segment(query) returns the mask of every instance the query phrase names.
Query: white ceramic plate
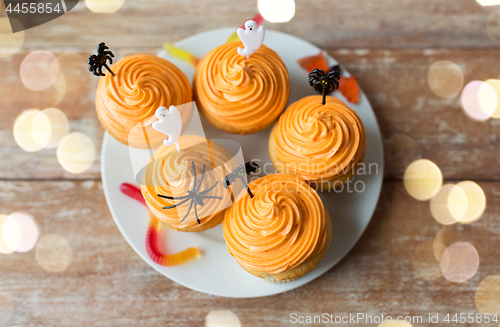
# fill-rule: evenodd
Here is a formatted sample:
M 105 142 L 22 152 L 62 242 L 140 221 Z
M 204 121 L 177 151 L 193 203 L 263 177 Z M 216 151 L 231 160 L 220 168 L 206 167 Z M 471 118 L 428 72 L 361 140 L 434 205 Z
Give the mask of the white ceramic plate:
M 374 163 L 378 168 L 378 174 L 372 165 L 372 174 L 359 176 L 355 180 L 364 182 L 365 190 L 360 193 L 344 191 L 340 193 L 320 194 L 332 217 L 333 229 L 333 241 L 325 257 L 314 270 L 297 280 L 282 284 L 271 283 L 245 272 L 228 253 L 223 239 L 221 226 L 199 233 L 184 233 L 168 230 L 166 234 L 165 246 L 170 254 L 194 246 L 198 247 L 204 254 L 200 257 L 180 266 L 164 267 L 153 262 L 148 256 L 145 246 L 145 238 L 149 220 L 147 209 L 139 203 L 120 193 L 119 186 L 125 182 L 136 184 L 130 160 L 128 147 L 118 142 L 106 133 L 103 140 L 102 151 L 102 177 L 105 196 L 112 215 L 119 229 L 127 241 L 140 257 L 161 274 L 180 284 L 197 291 L 219 296 L 240 298 L 266 296 L 283 292 L 299 287 L 322 275 L 342 259 L 359 239 L 369 222 L 375 209 L 380 194 L 383 176 L 383 152 L 381 134 L 373 110 L 365 95 L 361 92 L 361 102 L 357 105 L 349 104 L 359 115 L 365 126 L 367 137 L 365 164 Z M 299 58 L 317 54 L 321 49 L 296 37 L 267 29 L 264 43 L 279 54 L 289 71 L 291 88 L 289 104 L 307 95 L 315 94 L 307 81 L 307 73 L 296 63 Z M 203 121 L 206 137 L 218 139 L 233 139 L 241 144 L 246 161 L 259 158 L 262 165 L 270 162 L 267 145 L 270 129 L 254 134 L 243 136 L 230 134 L 220 131 Z M 213 48 L 226 42 L 227 38 L 233 33 L 235 29 L 225 28 L 198 34 L 178 42 L 177 46 L 201 58 Z M 162 52 L 158 55 L 174 63 L 192 80 L 194 68 L 185 63 Z M 333 94 L 348 103 L 338 91 Z M 337 62 L 327 55 L 330 66 Z M 358 191 L 362 184 L 358 183 Z

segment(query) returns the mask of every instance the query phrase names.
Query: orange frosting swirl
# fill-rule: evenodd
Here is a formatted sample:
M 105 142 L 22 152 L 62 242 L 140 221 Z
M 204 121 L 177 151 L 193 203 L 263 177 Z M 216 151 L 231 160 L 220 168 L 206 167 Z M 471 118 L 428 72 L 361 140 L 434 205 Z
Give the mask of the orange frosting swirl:
M 96 96 L 96 108 L 98 117 L 103 127 L 114 137 L 121 142 L 131 146 L 145 148 L 148 143 L 155 147 L 166 137 L 152 128 L 152 122 L 156 120 L 154 114 L 157 108 L 161 106 L 180 105 L 192 101 L 192 91 L 187 77 L 174 65 L 168 61 L 153 55 L 138 54 L 126 57 L 116 62 L 112 67 L 115 77 L 108 73 L 99 80 Z M 142 128 L 134 128 L 143 121 L 144 126 L 138 125 Z
M 364 158 L 366 142 L 366 136 L 363 124 L 357 114 L 340 100 L 327 95 L 325 106 L 321 102 L 321 96 L 317 95 L 303 98 L 290 105 L 282 116 L 272 132 L 276 145 L 275 150 L 276 158 L 282 161 L 286 167 L 302 179 L 309 181 L 317 180 L 328 181 L 345 174 Z
M 294 268 L 320 252 L 323 248 L 326 238 L 326 229 L 325 210 L 321 200 L 317 193 L 303 181 L 292 175 L 274 174 L 263 177 L 250 183 L 249 186 L 255 196 L 251 198 L 247 194 L 226 211 L 223 225 L 225 242 L 230 253 L 243 267 L 273 274 Z
M 224 165 L 231 157 L 230 153 L 219 144 L 206 139 L 200 136 L 186 135 L 178 139 L 181 149 L 179 154 L 174 144 L 168 147 L 162 144 L 154 153 L 145 171 L 141 189 L 142 193 L 151 212 L 159 219 L 166 222 L 172 227 L 181 228 L 204 225 L 213 217 L 228 206 L 231 200 L 229 193 L 224 187 L 222 183 L 226 174 Z M 180 197 L 186 195 L 188 190 L 192 190 L 193 182 L 192 162 L 194 162 L 197 176 L 197 183 L 199 183 L 203 170 L 203 166 L 206 165 L 206 171 L 199 191 L 207 190 L 217 182 L 217 186 L 206 195 L 221 197 L 221 200 L 213 199 L 205 199 L 203 207 L 198 205 L 197 209 L 200 225 L 196 220 L 193 207 L 185 221 L 180 222 L 188 210 L 189 202 L 170 209 L 162 209 L 165 207 L 180 203 L 180 200 L 171 200 L 159 197 L 158 194 L 167 196 Z
M 224 124 L 242 131 L 248 131 L 264 125 L 269 126 L 275 121 L 285 107 L 288 99 L 289 91 L 289 79 L 287 70 L 281 59 L 274 51 L 263 45 L 247 59 L 243 56 L 238 55 L 237 48 L 242 46 L 242 42 L 231 42 L 215 48 L 204 57 L 197 66 L 194 78 L 194 90 L 197 103 L 203 113 L 211 115 Z

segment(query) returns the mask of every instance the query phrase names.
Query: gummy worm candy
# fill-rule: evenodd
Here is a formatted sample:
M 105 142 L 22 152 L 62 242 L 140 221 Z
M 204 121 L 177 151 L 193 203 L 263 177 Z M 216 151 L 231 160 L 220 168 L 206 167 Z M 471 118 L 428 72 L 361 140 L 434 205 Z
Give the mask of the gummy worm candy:
M 153 261 L 158 264 L 165 266 L 174 266 L 182 264 L 199 255 L 199 250 L 195 247 L 191 247 L 178 253 L 170 255 L 163 254 L 158 248 L 157 243 L 158 238 L 160 229 L 162 224 L 160 220 L 154 217 L 153 213 L 150 213 L 151 218 L 147 233 L 146 240 L 146 247 L 148 254 Z
M 158 238 L 162 225 L 161 221 L 158 219 L 150 212 L 150 220 L 146 236 L 146 249 L 149 256 L 155 263 L 165 266 L 174 266 L 182 264 L 198 256 L 200 252 L 196 247 L 191 247 L 178 253 L 170 255 L 161 253 L 158 247 Z M 145 201 L 140 190 L 132 184 L 124 183 L 119 187 L 122 193 L 146 205 Z
M 198 64 L 199 60 L 198 58 L 187 51 L 182 49 L 175 46 L 171 43 L 165 43 L 164 46 L 165 51 L 170 55 L 174 57 L 184 61 L 194 67 Z
M 146 205 L 146 203 L 144 197 L 143 197 L 141 192 L 138 188 L 133 185 L 126 183 L 122 183 L 120 186 L 120 191 L 124 194 L 136 200 L 144 205 Z

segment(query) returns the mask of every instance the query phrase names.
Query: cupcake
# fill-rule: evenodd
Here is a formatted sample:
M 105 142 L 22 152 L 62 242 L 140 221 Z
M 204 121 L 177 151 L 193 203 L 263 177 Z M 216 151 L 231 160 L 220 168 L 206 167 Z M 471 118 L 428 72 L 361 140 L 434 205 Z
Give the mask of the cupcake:
M 313 95 L 301 99 L 291 104 L 272 129 L 269 140 L 269 152 L 271 160 L 276 170 L 280 173 L 296 175 L 318 190 L 328 190 L 340 186 L 358 172 L 365 155 L 366 141 L 366 136 L 363 124 L 357 114 L 340 100 L 330 96 L 326 96 L 326 104 L 322 106 L 322 97 L 318 95 Z
M 304 275 L 315 268 L 325 255 L 330 245 L 332 237 L 332 227 L 330 217 L 316 191 L 295 175 L 272 174 L 253 181 L 248 185 L 254 194 L 253 199 L 247 194 L 226 210 L 223 226 L 223 234 L 229 252 L 243 269 L 252 274 L 272 282 L 279 283 L 291 281 Z
M 218 47 L 209 52 L 197 65 L 193 82 L 193 89 L 198 109 L 211 124 L 224 131 L 237 134 L 248 134 L 260 131 L 272 125 L 284 109 L 288 100 L 290 86 L 288 73 L 284 64 L 280 58 L 274 51 L 263 45 L 254 53 L 247 58 L 237 53 L 237 48 L 242 46 L 242 42 L 231 42 Z
M 226 173 L 227 166 L 231 156 L 227 149 L 217 143 L 196 135 L 185 135 L 178 139 L 181 149 L 179 154 L 175 145 L 170 146 L 160 145 L 154 153 L 145 169 L 141 184 L 142 194 L 151 213 L 169 227 L 176 230 L 186 232 L 199 232 L 216 226 L 221 223 L 224 217 L 224 211 L 231 203 L 230 193 L 222 186 Z M 209 198 L 203 198 L 201 202 L 197 204 L 181 199 L 193 190 L 193 184 L 196 184 L 197 193 L 210 190 L 204 194 Z
M 192 101 L 192 90 L 187 78 L 178 68 L 168 61 L 153 55 L 138 54 L 126 57 L 118 61 L 111 67 L 116 76 L 108 74 L 99 80 L 96 96 L 96 107 L 98 119 L 105 130 L 120 142 L 133 147 L 146 148 L 150 145 L 154 147 L 158 146 L 166 136 L 154 130 L 150 124 L 157 119 L 154 115 L 156 109 L 161 106 L 181 105 Z

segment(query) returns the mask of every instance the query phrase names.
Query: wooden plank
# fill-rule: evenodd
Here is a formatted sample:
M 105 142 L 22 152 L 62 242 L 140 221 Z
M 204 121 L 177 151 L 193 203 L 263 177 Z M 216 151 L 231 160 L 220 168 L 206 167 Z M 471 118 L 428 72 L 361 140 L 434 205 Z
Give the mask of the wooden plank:
M 483 7 L 475 1 L 433 0 L 378 0 L 374 1 L 354 0 L 347 1 L 335 0 L 320 0 L 314 1 L 296 0 L 296 16 L 287 24 L 266 23 L 266 27 L 293 34 L 310 41 L 323 48 L 426 48 L 431 47 L 490 48 L 495 46 L 486 33 L 486 23 L 488 15 L 497 7 Z M 236 2 L 217 0 L 207 2 L 177 1 L 147 1 L 127 0 L 119 11 L 113 14 L 98 14 L 90 12 L 82 0 L 69 14 L 27 32 L 28 39 L 26 45 L 29 49 L 47 47 L 51 49 L 55 47 L 92 48 L 102 39 L 115 47 L 134 48 L 154 47 L 166 41 L 174 42 L 194 34 L 222 27 L 237 27 L 257 13 L 256 1 Z
M 387 179 L 401 179 L 408 164 L 418 158 L 427 158 L 435 162 L 442 170 L 445 179 L 472 179 L 477 180 L 500 179 L 500 159 L 497 154 L 500 140 L 497 136 L 500 120 L 493 120 L 483 123 L 471 121 L 462 113 L 459 97 L 444 100 L 432 93 L 427 84 L 426 77 L 429 66 L 437 60 L 451 60 L 459 65 L 465 76 L 465 82 L 499 77 L 500 71 L 498 64 L 500 50 L 355 50 L 342 49 L 328 52 L 352 73 L 359 76 L 359 82 L 373 106 L 383 134 L 385 149 Z M 36 92 L 25 89 L 19 76 L 19 68 L 23 59 L 29 52 L 24 52 L 2 60 L 4 77 L 0 83 L 0 102 L 3 118 L 0 122 L 0 179 L 100 179 L 100 149 L 103 131 L 97 120 L 94 105 L 95 90 L 98 79 L 87 72 L 85 63 L 88 53 L 65 51 L 56 54 L 60 59 L 61 69 L 66 79 L 66 92 L 60 103 L 55 103 L 57 94 L 53 87 L 45 91 Z M 15 119 L 24 109 L 36 107 L 41 109 L 56 106 L 65 112 L 70 120 L 71 131 L 79 131 L 89 136 L 95 144 L 98 155 L 96 161 L 89 171 L 79 175 L 70 174 L 59 166 L 54 150 L 45 150 L 35 153 L 27 153 L 18 147 L 13 137 L 12 130 Z M 117 50 L 118 58 L 135 52 L 130 50 Z M 145 53 L 155 53 L 159 47 L 145 49 Z
M 415 249 L 425 243 L 432 243 L 441 227 L 431 216 L 428 203 L 415 201 L 406 192 L 401 182 L 384 182 L 380 200 L 374 216 L 366 231 L 354 249 L 337 265 L 318 279 L 300 288 L 278 295 L 256 299 L 227 299 L 195 292 L 164 278 L 142 261 L 121 236 L 109 213 L 103 196 L 101 182 L 81 182 L 62 181 L 54 182 L 5 182 L 0 182 L 0 209 L 7 213 L 17 210 L 27 211 L 35 216 L 42 234 L 56 234 L 66 238 L 73 251 L 73 262 L 65 272 L 57 273 L 45 272 L 37 263 L 34 252 L 7 254 L 0 254 L 0 298 L 14 306 L 12 316 L 4 325 L 140 326 L 149 325 L 202 326 L 206 315 L 213 310 L 230 310 L 238 316 L 243 326 L 281 326 L 290 324 L 289 315 L 294 312 L 300 315 L 329 313 L 343 315 L 355 312 L 365 312 L 374 315 L 427 315 L 427 313 L 476 312 L 474 296 L 477 285 L 485 278 L 499 272 L 498 251 L 494 246 L 500 239 L 500 223 L 497 218 L 500 214 L 500 182 L 479 182 L 487 197 L 488 207 L 483 217 L 473 225 L 448 227 L 444 244 L 460 241 L 470 242 L 480 254 L 480 269 L 473 278 L 464 283 L 452 283 L 441 277 L 431 280 L 418 279 L 419 273 L 415 268 L 415 260 L 427 260 L 415 256 Z M 428 262 L 428 269 L 437 269 L 437 262 Z
M 359 84 L 366 93 L 375 112 L 383 135 L 386 168 L 385 175 L 386 179 L 401 179 L 408 164 L 418 158 L 427 158 L 436 163 L 441 169 L 445 179 L 470 179 L 477 180 L 500 179 L 500 159 L 497 155 L 500 141 L 497 136 L 500 120 L 492 119 L 486 122 L 471 121 L 462 111 L 460 95 L 449 99 L 440 98 L 433 93 L 427 84 L 427 73 L 431 64 L 440 60 L 447 60 L 456 63 L 463 72 L 465 84 L 473 80 L 499 79 L 500 67 L 495 59 L 498 54 L 497 50 L 412 50 L 397 51 L 381 50 L 371 51 L 349 50 L 329 51 L 333 56 L 353 74 L 359 76 Z

